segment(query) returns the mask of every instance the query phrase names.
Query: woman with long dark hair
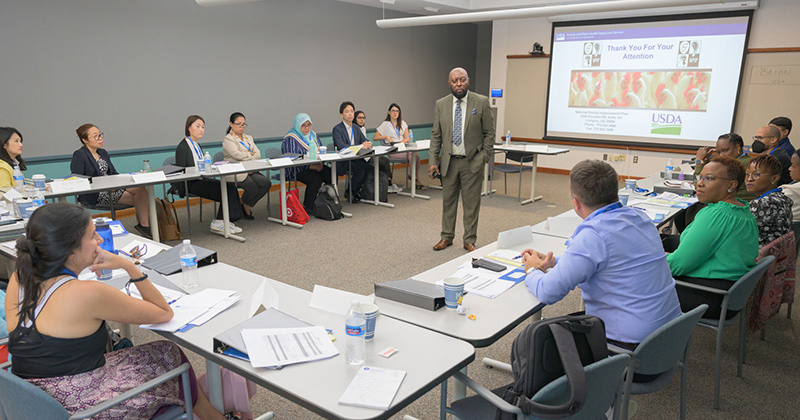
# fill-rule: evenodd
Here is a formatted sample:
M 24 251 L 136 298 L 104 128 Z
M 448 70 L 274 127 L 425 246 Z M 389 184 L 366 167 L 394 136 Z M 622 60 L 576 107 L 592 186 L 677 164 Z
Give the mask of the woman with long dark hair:
M 0 127 L 0 187 L 11 187 L 16 186 L 13 177 L 14 166 L 18 165 L 21 171 L 26 169 L 25 162 L 21 156 L 22 152 L 22 145 L 23 139 L 21 134 L 17 129 L 10 127 Z
M 247 126 L 245 116 L 240 112 L 235 112 L 230 116 L 228 129 L 222 143 L 225 160 L 235 162 L 250 161 L 260 159 L 261 153 L 254 142 L 253 137 L 243 132 Z M 241 198 L 243 210 L 243 217 L 250 220 L 254 219 L 251 209 L 262 198 L 269 193 L 271 186 L 270 179 L 260 172 L 253 172 L 234 175 L 228 177 L 228 182 L 236 181 L 239 187 L 244 190 Z
M 410 140 L 408 124 L 403 120 L 401 108 L 396 103 L 392 103 L 387 110 L 387 115 L 385 119 L 377 128 L 373 138 L 374 141 L 380 141 L 386 145 L 401 143 L 408 144 Z M 408 153 L 397 153 L 388 155 L 392 159 L 401 159 L 405 158 L 408 162 Z M 420 172 L 420 159 L 419 154 L 415 154 L 416 158 L 415 160 L 416 170 L 419 175 Z M 419 177 L 416 178 L 416 189 L 427 189 L 421 182 Z
M 81 207 L 67 203 L 47 204 L 33 212 L 26 227 L 26 235 L 17 240 L 16 270 L 10 280 L 5 301 L 5 310 L 9 327 L 9 350 L 12 357 L 12 371 L 18 376 L 41 388 L 54 397 L 71 413 L 87 408 L 127 391 L 179 366 L 188 360 L 178 346 L 168 341 L 157 341 L 105 354 L 107 338 L 106 321 L 134 324 L 163 323 L 173 318 L 173 312 L 161 294 L 132 261 L 106 251 L 99 247 L 102 242 L 87 211 Z M 171 405 L 182 405 L 182 386 L 176 378 L 108 410 L 106 419 L 150 419 Z M 95 272 L 101 269 L 123 269 L 131 279 L 129 285 L 138 290 L 141 300 L 99 281 L 78 281 L 76 275 L 88 267 Z M 197 414 L 205 419 L 225 419 L 198 390 L 194 374 L 190 370 L 193 406 Z

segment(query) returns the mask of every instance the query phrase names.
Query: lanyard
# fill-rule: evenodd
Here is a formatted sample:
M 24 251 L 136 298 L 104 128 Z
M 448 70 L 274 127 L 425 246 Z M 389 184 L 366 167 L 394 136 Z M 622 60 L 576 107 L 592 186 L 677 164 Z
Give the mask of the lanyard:
M 250 152 L 252 153 L 251 146 L 250 148 L 249 144 L 244 143 L 241 139 L 239 142 L 243 146 Z
M 351 145 L 354 145 L 354 136 L 352 124 L 349 128 L 349 132 L 350 142 Z
M 769 154 L 770 156 L 774 153 L 780 148 L 776 145 L 775 149 L 774 147 L 773 149 Z
M 203 160 L 204 158 L 202 154 L 201 150 L 198 144 L 195 143 L 190 137 L 186 137 L 186 139 L 193 148 L 195 153 L 199 160 Z
M 760 199 L 765 196 L 773 192 L 781 191 L 781 188 L 774 188 L 760 195 L 757 199 Z
M 397 134 L 397 135 L 401 142 L 403 139 L 403 131 L 401 128 L 397 128 L 397 126 L 393 124 L 392 125 L 393 129 L 394 129 Z
M 77 275 L 72 271 L 64 267 L 63 269 L 62 267 L 61 273 L 64 274 L 70 275 L 75 278 L 77 278 Z
M 602 210 L 595 213 L 594 217 L 600 216 L 599 215 L 610 211 L 615 210 L 622 207 L 622 204 L 619 202 L 617 202 L 616 205 L 611 205 Z

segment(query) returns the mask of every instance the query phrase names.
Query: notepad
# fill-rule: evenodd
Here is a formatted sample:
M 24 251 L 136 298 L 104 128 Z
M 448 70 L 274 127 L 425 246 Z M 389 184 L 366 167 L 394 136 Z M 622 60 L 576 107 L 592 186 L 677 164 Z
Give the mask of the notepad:
M 339 404 L 385 410 L 389 408 L 406 374 L 405 371 L 365 366 L 362 366 L 358 372 L 339 399 Z

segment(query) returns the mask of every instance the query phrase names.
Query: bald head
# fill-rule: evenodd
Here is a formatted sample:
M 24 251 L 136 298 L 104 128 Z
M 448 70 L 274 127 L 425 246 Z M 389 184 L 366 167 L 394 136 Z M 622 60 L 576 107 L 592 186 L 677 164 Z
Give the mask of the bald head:
M 759 128 L 757 132 L 755 137 L 760 139 L 764 144 L 768 150 L 774 148 L 781 139 L 781 133 L 778 127 L 770 125 Z
M 449 73 L 448 84 L 452 92 L 455 97 L 460 99 L 466 96 L 469 85 L 469 78 L 467 72 L 462 68 L 458 67 L 455 68 Z

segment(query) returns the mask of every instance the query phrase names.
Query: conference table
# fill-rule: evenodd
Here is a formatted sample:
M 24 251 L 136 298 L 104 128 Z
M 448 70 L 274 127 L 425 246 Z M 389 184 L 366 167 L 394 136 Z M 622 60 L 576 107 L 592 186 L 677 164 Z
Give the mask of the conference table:
M 419 175 L 417 172 L 416 158 L 419 153 L 430 149 L 430 140 L 417 141 L 413 146 L 403 146 L 403 149 L 397 152 L 408 153 L 409 157 L 407 165 L 411 167 L 410 171 L 411 175 L 410 192 L 399 192 L 398 194 L 400 195 L 427 200 L 431 198 L 429 196 L 416 193 L 416 180 Z
M 522 206 L 540 200 L 542 196 L 535 196 L 535 182 L 537 169 L 538 155 L 556 155 L 569 152 L 569 149 L 563 148 L 558 148 L 545 145 L 515 144 L 513 143 L 507 146 L 503 143 L 494 145 L 494 151 L 501 151 L 505 153 L 512 152 L 522 153 L 526 155 L 532 155 L 531 165 L 532 165 L 531 175 L 530 198 L 519 202 Z M 485 189 L 484 194 L 491 194 L 495 191 L 489 191 Z M 489 170 L 493 171 L 490 167 Z
M 199 268 L 200 290 L 207 288 L 235 290 L 242 299 L 206 323 L 185 332 L 173 333 L 154 331 L 158 334 L 206 358 L 210 389 L 219 390 L 221 386 L 218 367 L 223 366 L 267 389 L 281 395 L 323 417 L 331 419 L 387 419 L 444 381 L 455 372 L 462 369 L 474 360 L 474 348 L 470 344 L 387 316 L 379 315 L 376 322 L 376 332 L 374 340 L 366 344 L 366 366 L 402 370 L 407 373 L 388 410 L 380 410 L 338 404 L 338 400 L 361 366 L 349 366 L 344 359 L 346 340 L 344 316 L 309 307 L 311 292 L 221 263 Z M 332 330 L 337 339 L 333 343 L 341 353 L 332 358 L 319 361 L 290 365 L 278 370 L 254 368 L 249 362 L 214 353 L 212 347 L 212 338 L 249 318 L 250 300 L 263 280 L 268 282 L 279 294 L 279 310 L 313 325 L 320 325 Z M 209 399 L 216 408 L 221 409 L 222 401 L 221 393 L 214 391 Z M 388 358 L 381 357 L 377 353 L 388 347 L 397 348 L 399 352 Z M 181 283 L 181 273 L 166 277 L 177 286 Z
M 153 188 L 154 186 L 168 183 L 188 181 L 200 178 L 201 173 L 177 173 L 163 178 L 137 182 L 133 180 L 132 174 L 122 174 L 97 177 L 92 178 L 92 182 L 89 188 L 83 188 L 71 189 L 59 192 L 45 191 L 44 194 L 45 199 L 56 199 L 63 202 L 68 196 L 74 196 L 135 187 L 145 187 L 148 197 L 150 226 L 152 235 L 154 241 L 159 242 L 160 240 L 155 199 Z

